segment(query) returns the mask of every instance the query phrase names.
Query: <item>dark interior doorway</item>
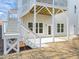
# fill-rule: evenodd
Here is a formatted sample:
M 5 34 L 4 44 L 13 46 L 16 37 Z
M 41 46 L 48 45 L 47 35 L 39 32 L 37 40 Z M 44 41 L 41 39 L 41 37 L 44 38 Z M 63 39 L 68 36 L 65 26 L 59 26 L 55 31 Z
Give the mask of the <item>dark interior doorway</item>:
M 48 34 L 51 35 L 51 26 L 48 26 Z

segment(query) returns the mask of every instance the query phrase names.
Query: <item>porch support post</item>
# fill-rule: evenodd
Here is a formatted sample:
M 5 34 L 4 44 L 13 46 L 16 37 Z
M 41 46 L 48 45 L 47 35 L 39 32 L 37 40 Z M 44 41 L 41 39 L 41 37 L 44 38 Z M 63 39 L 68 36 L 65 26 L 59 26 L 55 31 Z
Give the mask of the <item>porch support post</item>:
M 3 54 L 6 55 L 7 53 L 6 52 L 7 48 L 6 50 L 7 46 L 7 41 L 4 36 L 4 33 L 6 33 L 5 25 L 6 21 L 4 21 L 3 26 L 3 33 L 2 31 L 3 35 L 2 33 L 3 41 L 3 46 L 4 44 L 3 49 Z
M 33 32 L 36 33 L 36 5 L 34 5 L 34 14 L 33 25 Z
M 21 19 L 20 19 L 20 15 L 22 10 L 19 9 L 22 7 L 22 0 L 20 0 L 20 3 L 19 0 L 17 1 L 18 3 L 17 4 L 19 4 L 17 5 L 18 8 L 17 9 L 19 10 L 17 11 L 17 18 L 19 19 L 17 21 L 18 22 L 18 29 L 17 30 L 18 30 L 19 35 L 17 39 L 19 41 L 17 42 L 17 53 L 19 53 L 20 52 L 20 48 L 19 48 L 20 47 L 20 40 L 22 39 L 20 38 Z M 19 29 L 19 30 L 18 29 Z
M 33 32 L 36 33 L 36 4 L 35 2 L 34 9 L 34 14 L 33 17 L 34 15 L 33 24 Z M 36 37 L 34 35 L 34 45 L 36 45 Z
M 7 54 L 6 51 L 7 45 L 6 44 L 7 42 L 5 38 L 4 39 L 4 52 L 3 50 L 5 56 Z
M 17 44 L 16 48 L 17 46 L 17 53 L 21 52 L 20 51 L 20 47 L 19 42 L 20 44 L 20 38 L 17 38 L 17 42 L 18 40 Z
M 52 23 L 51 30 L 52 30 L 53 42 L 55 42 L 55 15 L 54 11 L 55 13 L 54 6 L 54 0 L 53 0 L 52 9 L 53 7 L 52 12 Z
M 66 13 L 67 19 L 67 40 L 69 40 L 69 32 L 70 34 L 69 27 L 69 22 L 68 15 Z

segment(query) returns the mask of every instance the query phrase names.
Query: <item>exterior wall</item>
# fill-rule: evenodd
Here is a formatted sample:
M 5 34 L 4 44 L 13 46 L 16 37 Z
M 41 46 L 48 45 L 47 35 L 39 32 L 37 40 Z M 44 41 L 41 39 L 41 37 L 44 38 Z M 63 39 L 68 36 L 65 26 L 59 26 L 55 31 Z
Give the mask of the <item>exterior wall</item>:
M 78 20 L 77 18 L 78 22 L 78 26 L 77 24 L 78 29 L 77 27 L 78 31 L 77 29 L 79 35 L 79 33 L 79 0 L 77 2 L 76 0 L 77 10 L 77 16 Z
M 79 29 L 79 1 L 76 1 L 76 0 L 67 0 L 69 2 L 67 3 L 68 5 L 67 5 L 67 10 L 68 10 L 67 15 L 69 20 L 69 31 L 70 31 L 70 35 L 73 35 L 73 34 L 79 34 L 79 30 L 78 29 Z M 47 29 L 46 29 L 47 27 L 46 27 L 47 25 L 51 25 L 51 16 L 46 16 L 46 15 L 39 15 L 37 16 L 37 22 L 41 22 L 44 23 L 44 26 L 45 28 L 44 28 L 45 29 L 43 34 L 47 35 Z M 23 20 L 26 27 L 27 27 L 27 24 L 28 22 L 33 22 L 33 15 L 32 14 L 29 14 L 28 15 L 23 17 Z M 57 23 L 57 22 L 64 22 L 65 24 L 67 23 L 65 21 L 61 20 L 61 19 L 66 19 L 66 18 L 64 18 L 64 14 L 62 18 L 61 16 L 58 15 L 56 15 L 56 19 L 60 19 L 60 20 L 55 20 L 58 21 L 56 22 Z M 76 5 L 77 8 L 77 13 L 76 14 L 74 13 L 74 7 Z M 62 34 L 66 34 L 67 30 L 66 30 L 67 28 L 65 27 L 65 31 L 66 31 L 65 33 Z M 59 34 L 56 31 L 55 34 L 58 34 L 58 35 L 62 33 L 60 33 Z M 50 21 L 46 19 L 50 19 Z M 29 18 L 29 17 L 31 17 Z M 65 25 L 65 26 L 67 26 Z M 40 19 L 39 19 L 40 18 Z M 45 20 L 44 19 L 45 19 Z M 46 21 L 45 21 L 46 20 Z
M 56 23 L 54 24 L 56 25 L 55 28 L 56 29 L 55 33 L 57 36 L 62 35 L 66 35 L 67 31 L 66 33 L 66 18 L 64 13 L 60 14 L 59 14 L 55 16 Z M 51 16 L 38 14 L 37 17 L 37 18 L 36 22 L 39 23 L 43 23 L 43 28 L 44 26 L 43 31 L 43 33 L 41 34 L 37 34 L 40 35 L 44 36 L 48 35 L 48 28 L 47 30 L 48 26 L 51 26 L 52 18 Z M 33 22 L 33 14 L 29 13 L 28 15 L 23 17 L 22 20 L 23 24 L 24 22 L 25 27 L 28 27 L 28 22 Z M 56 26 L 57 28 L 57 23 L 64 23 L 65 27 L 64 30 L 65 28 L 64 33 L 57 33 L 57 29 Z
M 41 15 L 37 15 L 37 19 L 36 22 L 39 23 L 45 23 L 43 25 L 44 29 L 43 27 L 44 31 L 43 29 L 43 34 L 39 34 L 42 35 L 47 35 L 47 26 L 50 25 L 51 25 L 51 18 L 52 20 L 51 16 Z M 27 28 L 28 25 L 28 22 L 33 22 L 33 14 L 29 14 L 23 18 L 23 22 Z M 49 20 L 50 20 L 50 21 L 49 22 Z
M 67 16 L 66 12 L 64 13 L 62 13 L 55 16 L 56 24 L 55 26 L 56 28 L 55 27 L 56 31 L 55 32 L 56 36 L 64 36 L 65 35 L 66 37 L 67 31 Z M 57 33 L 57 26 L 58 22 L 60 24 L 64 24 L 64 32 L 62 33 Z
M 68 11 L 69 21 L 70 25 L 69 23 L 70 27 L 70 35 L 77 34 L 78 34 L 78 12 L 79 6 L 78 8 L 79 2 L 79 1 L 73 0 L 68 0 Z M 76 7 L 76 14 L 75 11 L 75 5 Z

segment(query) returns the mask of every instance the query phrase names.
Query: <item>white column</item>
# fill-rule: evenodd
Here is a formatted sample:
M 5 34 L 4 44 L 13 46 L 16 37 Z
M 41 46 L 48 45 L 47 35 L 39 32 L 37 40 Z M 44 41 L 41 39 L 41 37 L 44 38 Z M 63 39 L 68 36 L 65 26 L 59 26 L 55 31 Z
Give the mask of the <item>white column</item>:
M 21 52 L 20 51 L 20 47 L 19 42 L 20 44 L 20 38 L 17 38 L 18 42 L 17 43 L 17 53 Z
M 79 12 L 76 12 L 75 17 L 75 32 L 74 30 L 76 36 L 78 33 L 78 14 L 77 13 Z
M 7 45 L 6 46 L 7 42 L 5 38 L 4 39 L 4 55 L 8 54 L 6 53 Z
M 55 42 L 55 18 L 54 11 L 55 13 L 54 4 L 55 1 L 53 0 L 53 4 L 51 5 L 53 5 L 52 9 L 53 7 L 52 12 L 53 12 L 52 17 L 52 23 L 51 30 L 52 30 L 53 42 Z
M 78 30 L 77 28 L 78 34 L 79 36 L 79 6 L 78 8 L 77 6 L 77 10 L 78 14 L 77 12 L 78 16 L 77 15 L 78 19 L 78 24 L 77 26 Z M 78 0 L 77 4 L 78 7 L 79 2 L 79 0 Z
M 2 33 L 2 34 L 4 46 L 3 45 L 4 49 L 3 51 L 4 55 L 8 54 L 6 52 L 7 46 L 7 42 L 4 36 L 4 35 L 6 32 L 6 24 L 5 26 L 6 21 L 4 21 L 3 26 L 2 30 L 3 28 Z
M 8 21 L 4 21 L 4 23 L 3 28 L 4 26 L 3 32 L 6 33 L 8 24 Z
M 17 22 L 18 22 L 18 25 L 17 26 L 18 26 L 18 29 L 17 28 L 19 35 L 17 39 L 18 40 L 18 43 L 17 43 L 17 53 L 19 53 L 20 52 L 20 48 L 19 47 L 20 47 L 19 43 L 20 43 L 20 40 L 21 38 L 20 38 L 20 25 L 21 25 L 21 19 L 20 19 L 20 16 L 22 12 L 22 9 L 20 10 L 20 8 L 22 8 L 22 0 L 18 0 L 18 3 L 17 3 L 17 19 L 19 20 Z M 19 2 L 20 1 L 20 2 Z M 19 29 L 19 30 L 18 29 Z
M 67 1 L 67 9 L 66 14 L 64 10 L 64 12 L 66 15 L 66 22 L 67 26 L 66 24 L 67 28 L 67 40 L 69 40 L 70 34 L 70 21 L 71 17 L 70 19 L 71 14 L 70 16 L 71 10 L 70 12 L 71 7 L 69 6 L 71 6 L 70 2 L 72 1 L 68 0 Z
M 67 19 L 66 18 L 67 22 L 66 20 L 67 26 L 67 40 L 69 40 L 70 32 L 69 25 L 70 27 L 69 23 L 69 19 L 67 14 L 66 13 Z M 68 12 L 67 11 L 67 13 L 68 13 Z
M 33 25 L 33 32 L 36 33 L 36 5 L 34 5 L 34 14 Z
M 36 33 L 36 0 L 34 0 L 34 14 L 33 25 L 33 32 Z M 34 37 L 34 45 L 36 45 L 36 37 Z

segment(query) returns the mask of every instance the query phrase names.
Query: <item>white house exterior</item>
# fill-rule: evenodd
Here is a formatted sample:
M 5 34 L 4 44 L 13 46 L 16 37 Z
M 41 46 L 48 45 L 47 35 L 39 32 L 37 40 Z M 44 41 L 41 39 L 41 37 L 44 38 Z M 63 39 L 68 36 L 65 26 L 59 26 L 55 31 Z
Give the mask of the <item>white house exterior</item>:
M 59 0 L 61 1 L 57 0 L 20 0 L 18 4 L 20 5 L 18 5 L 19 9 L 19 15 L 20 21 L 23 26 L 27 31 L 28 28 L 28 32 L 30 29 L 33 35 L 28 35 L 28 37 L 26 38 L 32 37 L 35 33 L 35 35 L 40 37 L 42 38 L 46 37 L 44 38 L 52 37 L 54 42 L 55 37 L 67 37 L 68 40 L 70 36 L 77 35 L 79 31 L 78 32 L 79 27 L 77 26 L 79 26 L 78 22 L 79 24 L 78 18 L 79 6 L 78 8 L 79 1 L 73 0 Z M 33 42 L 30 40 L 32 43 L 37 42 L 36 40 Z M 23 35 L 24 37 L 26 36 L 24 35 Z M 49 38 L 48 40 L 50 41 Z M 21 32 L 23 32 L 22 30 Z M 27 45 L 29 45 L 28 43 Z
M 67 22 L 66 24 L 67 20 L 66 22 L 67 18 L 66 13 L 64 10 L 67 10 L 67 1 L 62 0 L 64 1 L 61 0 L 59 3 L 59 5 L 56 4 L 57 2 L 58 4 L 57 0 L 54 2 L 56 2 L 55 5 L 54 4 L 55 9 L 54 7 L 55 10 L 58 9 L 56 12 L 58 14 L 55 15 L 54 13 L 55 19 L 55 23 L 54 21 L 55 25 L 54 23 L 53 25 L 53 19 L 51 18 L 53 18 L 51 14 L 52 10 L 51 10 L 50 12 L 50 7 L 52 9 L 53 5 L 53 0 L 48 1 L 46 0 L 47 1 L 40 0 L 36 0 L 36 2 L 33 1 L 35 0 L 29 0 L 31 1 L 25 0 L 26 1 L 22 0 L 27 3 L 23 3 L 22 1 L 23 5 L 21 5 L 25 8 L 23 9 L 22 10 L 21 16 L 22 14 L 21 19 L 23 20 L 21 20 L 23 23 L 25 27 L 29 28 L 29 23 L 32 23 L 33 27 L 31 28 L 33 31 L 34 32 L 38 35 L 41 36 L 52 36 L 53 32 L 53 28 L 52 30 L 53 26 L 54 25 L 54 28 L 55 32 L 54 30 L 55 34 L 54 32 L 55 36 L 57 36 L 66 35 L 67 33 L 67 29 L 66 31 L 67 25 L 66 27 Z M 34 15 L 36 14 L 32 13 L 33 12 L 34 12 L 32 8 L 34 7 L 34 4 L 38 5 L 35 7 L 40 9 L 38 9 L 38 11 L 37 10 L 37 8 L 36 11 L 38 12 L 35 12 L 39 14 Z M 57 32 L 57 29 L 58 23 L 60 27 L 61 27 L 63 26 L 64 27 L 59 29 L 59 32 Z M 34 20 L 36 24 L 37 23 L 37 29 L 36 26 L 34 28 Z M 42 23 L 42 27 L 40 30 L 40 25 L 38 25 L 38 24 Z M 50 14 L 48 15 L 43 13 L 45 13 L 47 12 Z M 64 6 L 61 5 L 62 3 L 63 5 Z M 42 33 L 40 31 L 41 29 Z M 30 4 L 28 4 L 29 2 Z M 30 5 L 30 7 L 28 6 Z M 42 11 L 42 15 L 41 13 Z M 31 10 L 28 10 L 29 9 Z M 46 12 L 43 12 L 44 11 Z
M 9 19 L 8 21 L 3 22 L 3 28 L 4 32 L 3 30 L 2 34 L 3 32 L 2 37 L 4 40 L 4 54 L 8 54 L 12 49 L 16 51 L 17 52 L 21 51 L 19 49 L 19 42 L 22 41 L 27 45 L 33 48 L 37 48 L 42 47 L 42 45 L 43 43 L 54 42 L 58 40 L 59 41 L 64 41 L 57 38 L 55 37 L 67 37 L 68 40 L 69 38 L 69 36 L 74 35 L 75 35 L 79 34 L 79 16 L 78 18 L 79 14 L 79 1 L 73 0 L 18 0 L 18 16 L 17 21 Z
M 61 13 L 57 14 L 55 14 L 55 25 L 54 23 L 55 27 L 54 25 L 55 29 L 54 27 L 55 33 L 55 35 L 58 36 L 65 35 L 66 37 L 67 33 L 67 30 L 71 33 L 68 33 L 71 35 L 78 34 L 77 30 L 78 32 L 78 13 L 77 15 L 78 11 L 78 2 L 77 2 L 74 0 L 73 1 L 69 0 L 61 0 L 59 3 L 59 0 L 55 0 L 55 1 L 54 5 L 55 3 L 54 7 L 58 9 L 59 9 L 57 12 L 60 12 L 58 11 L 61 10 L 60 11 L 63 10 Z M 31 22 L 33 23 L 34 21 L 34 15 L 35 14 L 30 12 L 32 11 L 33 12 L 33 9 L 32 9 L 34 6 L 34 4 L 40 6 L 41 6 L 45 7 L 49 9 L 49 7 L 52 8 L 53 7 L 53 3 L 52 5 L 53 1 L 51 0 L 49 1 L 45 0 L 47 1 L 40 0 L 36 0 L 36 4 L 35 4 L 34 0 L 28 0 L 30 1 L 26 0 L 22 0 L 22 4 L 23 5 L 19 4 L 24 7 L 23 8 L 21 12 L 22 12 L 21 15 L 22 22 L 24 22 L 23 25 L 24 23 L 25 27 L 28 27 L 28 23 Z M 35 20 L 36 18 L 35 22 L 38 23 L 43 23 L 43 33 L 37 33 L 37 35 L 45 36 L 48 35 L 48 36 L 53 34 L 52 31 L 53 31 L 52 26 L 53 26 L 52 22 L 53 24 L 52 20 L 52 16 L 51 15 L 47 15 L 43 14 L 45 15 L 39 13 L 37 14 L 36 15 Z M 63 32 L 59 31 L 61 32 L 57 32 L 57 24 L 64 24 L 64 25 L 63 29 L 64 27 Z M 68 25 L 70 29 L 67 29 L 67 19 L 68 19 L 69 25 Z M 51 30 L 47 27 L 51 26 Z M 49 29 L 51 32 L 51 34 L 49 34 Z M 49 11 L 51 10 L 48 10 L 49 14 L 51 13 Z M 42 12 L 40 9 L 39 7 L 40 12 Z M 40 30 L 39 28 L 38 31 Z

